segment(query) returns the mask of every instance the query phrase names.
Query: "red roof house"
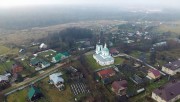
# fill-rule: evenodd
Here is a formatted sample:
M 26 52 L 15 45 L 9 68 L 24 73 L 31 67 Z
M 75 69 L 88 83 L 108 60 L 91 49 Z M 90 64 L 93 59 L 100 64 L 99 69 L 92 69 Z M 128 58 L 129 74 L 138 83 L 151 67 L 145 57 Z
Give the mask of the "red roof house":
M 120 52 L 115 48 L 111 48 L 110 51 L 110 52 L 112 55 L 116 55 Z
M 116 93 L 118 95 L 125 95 L 126 94 L 127 86 L 127 81 L 125 80 L 121 80 L 123 81 L 114 81 L 112 84 L 112 91 Z
M 154 69 L 149 69 L 148 72 L 148 76 L 153 79 L 156 79 L 160 77 L 161 75 L 159 71 Z
M 12 68 L 11 70 L 13 74 L 18 73 L 23 71 L 23 67 L 16 64 L 14 64 L 13 63 Z
M 104 69 L 106 70 L 102 70 L 96 73 L 98 74 L 98 75 L 101 79 L 108 78 L 115 75 L 115 71 L 112 69 Z

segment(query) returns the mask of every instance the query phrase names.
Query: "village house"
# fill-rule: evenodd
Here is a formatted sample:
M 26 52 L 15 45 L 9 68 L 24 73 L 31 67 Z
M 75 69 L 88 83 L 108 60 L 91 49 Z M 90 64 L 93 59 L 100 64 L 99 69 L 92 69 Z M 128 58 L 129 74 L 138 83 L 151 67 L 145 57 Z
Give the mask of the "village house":
M 39 48 L 42 49 L 46 49 L 47 47 L 47 45 L 43 43 L 41 44 L 40 44 Z
M 33 86 L 32 85 L 28 92 L 28 99 L 32 102 L 33 102 L 39 99 L 43 96 L 41 92 L 37 87 Z
M 60 76 L 62 76 L 62 73 L 58 72 L 60 73 L 56 73 L 52 74 L 49 76 L 50 84 L 54 84 L 58 89 L 60 91 L 64 89 L 64 79 Z
M 166 63 L 163 67 L 162 65 L 162 71 L 170 75 L 174 75 L 178 73 L 179 71 L 180 73 L 180 60 L 176 60 L 178 61 L 171 62 L 167 64 Z
M 149 69 L 148 72 L 148 77 L 150 77 L 152 79 L 156 79 L 160 78 L 161 75 L 159 71 L 154 69 Z
M 31 58 L 30 62 L 30 66 L 32 66 L 39 67 L 43 69 L 44 68 L 46 68 L 50 66 L 50 63 L 38 58 L 34 57 L 35 58 Z
M 4 75 L 0 75 L 0 83 L 4 83 L 9 81 L 9 78 L 8 77 Z
M 162 86 L 157 89 L 155 89 L 152 93 L 152 97 L 151 95 L 152 99 L 153 99 L 157 101 L 158 102 L 174 102 L 178 100 L 179 98 L 180 100 L 180 81 L 175 81 L 175 80 L 169 83 L 164 86 Z
M 54 63 L 60 62 L 60 61 L 69 57 L 70 55 L 66 52 L 62 53 L 59 53 L 55 56 L 53 57 L 51 62 Z
M 153 47 L 160 47 L 168 45 L 167 44 L 167 42 L 165 41 L 163 42 L 161 42 L 153 44 Z
M 110 77 L 115 76 L 116 73 L 115 72 L 112 68 L 108 69 L 102 70 L 98 72 L 97 73 L 99 77 L 100 77 L 102 82 L 105 84 L 109 83 L 109 79 Z
M 122 80 L 120 81 L 114 81 L 111 86 L 112 86 L 112 91 L 116 93 L 116 95 L 120 95 L 121 96 L 126 95 L 127 85 L 127 81 L 126 80 Z
M 113 56 L 115 56 L 119 54 L 119 51 L 115 48 L 111 48 L 110 50 L 110 54 Z

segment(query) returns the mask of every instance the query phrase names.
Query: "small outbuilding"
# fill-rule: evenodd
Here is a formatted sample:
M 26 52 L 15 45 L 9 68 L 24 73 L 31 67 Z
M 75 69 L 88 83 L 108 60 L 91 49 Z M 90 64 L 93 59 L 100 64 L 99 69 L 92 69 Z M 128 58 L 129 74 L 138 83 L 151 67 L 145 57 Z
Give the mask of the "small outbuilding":
M 37 100 L 41 98 L 43 95 L 40 90 L 36 87 L 35 86 L 31 86 L 30 90 L 29 88 L 28 97 L 31 102 L 32 100 L 32 102 Z

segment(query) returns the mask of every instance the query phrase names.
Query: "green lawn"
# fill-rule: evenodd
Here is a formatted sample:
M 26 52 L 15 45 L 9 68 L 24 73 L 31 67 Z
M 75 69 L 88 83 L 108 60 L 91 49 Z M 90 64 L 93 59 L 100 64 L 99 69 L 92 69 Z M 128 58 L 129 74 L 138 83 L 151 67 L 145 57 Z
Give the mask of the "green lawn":
M 101 68 L 103 67 L 101 66 L 97 63 L 93 57 L 93 55 L 88 55 L 87 54 L 86 59 L 91 68 L 94 70 Z
M 51 61 L 52 61 L 52 58 L 58 53 L 51 51 L 53 50 L 48 50 L 50 51 L 39 53 L 38 56 L 39 56 L 46 60 Z
M 10 60 L 8 60 L 5 62 L 0 63 L 0 73 L 1 75 L 4 71 L 8 70 L 9 71 L 14 63 L 14 61 Z
M 125 60 L 119 57 L 116 57 L 115 60 L 114 64 L 120 64 Z
M 158 82 L 154 82 L 150 83 L 150 84 L 146 89 L 147 92 L 151 92 L 155 89 L 163 85 L 165 85 L 168 81 L 168 79 L 167 78 L 163 78 L 159 81 Z
M 108 66 L 101 66 L 97 63 L 93 57 L 93 55 L 87 55 L 86 58 L 87 61 L 90 66 L 93 70 L 97 70 L 97 69 L 106 67 Z M 123 62 L 123 59 L 119 57 L 117 57 L 116 59 L 115 57 L 115 61 L 114 64 L 111 65 L 120 64 Z
M 27 102 L 27 98 L 28 88 L 25 89 L 17 92 L 16 92 L 12 94 L 7 97 L 7 102 Z
M 132 51 L 130 55 L 134 57 L 139 58 L 142 52 L 138 51 L 133 51 L 133 53 Z
M 1 45 L 0 43 L 0 55 L 7 54 L 17 54 L 19 50 L 20 49 L 16 48 L 11 49 L 5 46 L 6 45 Z
M 10 50 L 8 47 L 1 45 L 0 46 L 0 55 L 5 54 Z

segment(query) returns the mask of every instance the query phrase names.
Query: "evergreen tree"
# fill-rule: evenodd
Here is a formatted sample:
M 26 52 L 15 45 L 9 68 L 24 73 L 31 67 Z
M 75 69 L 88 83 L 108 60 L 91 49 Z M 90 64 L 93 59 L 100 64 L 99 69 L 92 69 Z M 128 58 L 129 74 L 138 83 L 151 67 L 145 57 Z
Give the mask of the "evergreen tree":
M 150 51 L 150 62 L 151 64 L 155 64 L 156 62 L 156 50 L 153 48 L 151 48 Z

